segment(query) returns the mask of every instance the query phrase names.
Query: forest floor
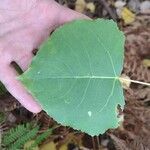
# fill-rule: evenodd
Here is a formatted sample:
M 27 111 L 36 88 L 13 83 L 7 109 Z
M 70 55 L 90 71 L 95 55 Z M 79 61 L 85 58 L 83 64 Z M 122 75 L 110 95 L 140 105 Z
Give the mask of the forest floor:
M 41 143 L 41 150 L 91 150 L 89 149 L 98 150 L 150 150 L 150 88 L 146 86 L 131 83 L 124 89 L 125 99 L 126 104 L 123 113 L 124 120 L 119 128 L 115 129 L 108 130 L 105 134 L 95 137 L 91 137 L 87 134 L 76 131 L 68 127 L 58 126 L 53 132 L 51 136 Z M 111 18 L 118 22 L 118 26 L 123 30 L 126 37 L 124 66 L 122 74 L 132 79 L 136 80 L 150 83 L 150 8 L 149 10 L 141 6 L 143 1 L 133 0 L 129 0 L 128 3 L 120 5 L 120 7 L 116 6 L 115 1 L 111 0 L 106 1 L 104 0 L 63 0 L 58 0 L 58 2 L 65 6 L 85 14 L 92 18 Z M 57 123 L 44 112 L 42 112 L 36 115 L 31 113 L 21 106 L 9 93 L 4 93 L 6 94 L 0 95 L 0 132 L 5 132 L 11 128 L 19 124 L 30 122 L 35 122 L 40 125 L 40 131 L 38 132 L 43 132 L 49 128 L 57 125 Z M 48 142 L 54 148 L 49 149 L 43 148 Z

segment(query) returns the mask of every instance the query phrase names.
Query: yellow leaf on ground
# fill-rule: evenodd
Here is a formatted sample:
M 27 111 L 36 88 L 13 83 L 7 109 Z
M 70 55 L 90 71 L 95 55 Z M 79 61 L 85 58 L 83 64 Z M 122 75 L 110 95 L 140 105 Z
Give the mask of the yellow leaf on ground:
M 150 67 L 150 59 L 144 59 L 142 62 L 142 64 L 146 67 Z
M 123 9 L 122 7 L 121 14 L 121 18 L 124 20 L 125 24 L 130 24 L 135 21 L 135 14 L 131 12 L 128 8 L 124 7 Z
M 31 147 L 32 143 L 33 145 L 35 141 L 33 140 L 29 140 L 31 141 L 26 142 L 24 146 L 24 150 L 27 150 Z M 33 146 L 32 150 L 39 150 L 38 146 L 34 147 Z
M 56 146 L 54 142 L 52 141 L 46 144 L 41 146 L 40 150 L 56 150 Z
M 89 2 L 88 4 L 87 2 L 86 9 L 90 10 L 91 13 L 94 13 L 95 11 L 95 4 L 94 6 L 93 2 Z
M 77 0 L 75 4 L 75 10 L 81 13 L 83 13 L 86 7 L 86 3 L 85 0 Z
M 59 150 L 68 150 L 68 148 L 67 144 L 65 144 L 61 146 Z

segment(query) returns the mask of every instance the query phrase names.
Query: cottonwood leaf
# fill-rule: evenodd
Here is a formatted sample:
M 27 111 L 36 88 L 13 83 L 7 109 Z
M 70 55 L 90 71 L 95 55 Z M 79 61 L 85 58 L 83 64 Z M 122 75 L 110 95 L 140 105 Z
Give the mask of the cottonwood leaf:
M 96 20 L 78 20 L 64 25 L 55 30 L 51 36 L 41 47 L 37 55 L 33 60 L 29 69 L 19 78 L 27 89 L 40 104 L 45 111 L 58 122 L 64 125 L 69 126 L 87 133 L 92 136 L 101 134 L 110 128 L 115 128 L 119 126 L 119 121 L 117 107 L 119 104 L 123 110 L 124 104 L 124 98 L 121 84 L 118 78 L 121 73 L 123 65 L 124 49 L 124 35 L 118 28 L 115 22 L 108 20 L 98 19 Z

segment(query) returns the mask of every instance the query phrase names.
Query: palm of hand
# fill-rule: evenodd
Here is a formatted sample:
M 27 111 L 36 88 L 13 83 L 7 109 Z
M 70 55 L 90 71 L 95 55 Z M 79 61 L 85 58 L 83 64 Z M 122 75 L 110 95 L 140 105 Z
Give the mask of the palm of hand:
M 14 61 L 25 71 L 28 67 L 31 62 L 33 55 L 32 51 L 38 47 L 48 36 L 51 31 L 56 27 L 66 22 L 78 18 L 86 17 L 73 11 L 63 7 L 51 0 L 50 1 L 44 0 L 22 0 L 20 3 L 20 0 L 4 0 L 1 2 L 0 11 L 4 12 L 0 14 L 0 19 L 0 75 L 0 79 L 4 84 L 10 93 L 19 100 L 19 102 L 29 110 L 36 113 L 40 111 L 41 107 L 37 103 L 32 97 L 24 88 L 20 82 L 16 80 L 17 73 L 14 69 L 10 64 Z M 8 3 L 9 1 L 9 5 L 7 5 Z

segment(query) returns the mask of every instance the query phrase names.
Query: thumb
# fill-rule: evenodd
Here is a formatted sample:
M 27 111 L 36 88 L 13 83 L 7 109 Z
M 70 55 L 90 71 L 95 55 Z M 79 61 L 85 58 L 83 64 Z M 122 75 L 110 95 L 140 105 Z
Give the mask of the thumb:
M 89 17 L 85 15 L 75 11 L 63 6 L 60 6 L 60 12 L 58 21 L 58 25 L 61 25 L 68 22 L 78 19 L 91 19 Z
M 17 75 L 17 74 L 14 68 L 13 69 L 10 65 L 6 64 L 1 64 L 0 69 L 0 78 L 1 82 L 5 85 L 8 91 L 21 103 L 25 108 L 34 113 L 37 113 L 41 111 L 41 107 L 40 106 L 26 90 L 22 84 L 21 83 L 21 82 L 16 79 Z

